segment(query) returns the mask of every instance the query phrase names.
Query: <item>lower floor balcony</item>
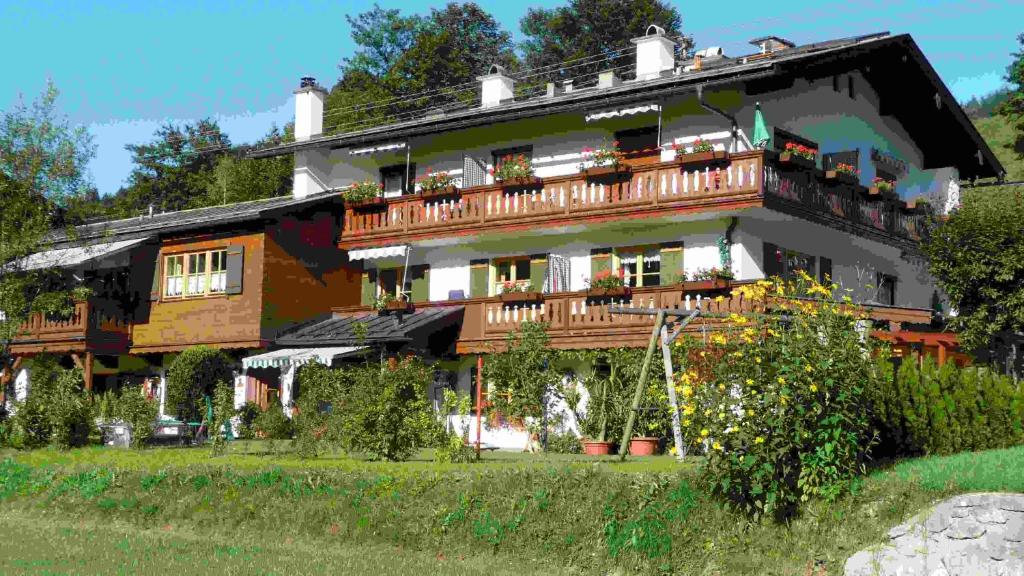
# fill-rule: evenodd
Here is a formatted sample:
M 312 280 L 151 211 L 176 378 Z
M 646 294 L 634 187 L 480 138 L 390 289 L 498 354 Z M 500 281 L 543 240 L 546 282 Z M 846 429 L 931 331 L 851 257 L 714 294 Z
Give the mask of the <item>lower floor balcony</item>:
M 68 316 L 58 316 L 36 312 L 29 315 L 11 346 L 11 354 L 24 355 L 47 352 L 92 352 L 110 354 L 127 352 L 130 340 L 131 326 L 118 303 L 91 298 L 86 300 L 75 302 L 73 310 Z

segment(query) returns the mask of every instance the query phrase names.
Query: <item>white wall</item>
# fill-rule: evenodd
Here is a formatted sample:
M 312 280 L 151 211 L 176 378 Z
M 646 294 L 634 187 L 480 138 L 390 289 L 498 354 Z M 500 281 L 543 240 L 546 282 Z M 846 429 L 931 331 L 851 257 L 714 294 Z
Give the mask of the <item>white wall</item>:
M 430 272 L 429 299 L 433 301 L 442 301 L 448 299 L 449 291 L 456 290 L 462 290 L 466 296 L 470 297 L 470 267 L 468 259 L 460 262 L 444 261 L 437 264 L 431 264 Z

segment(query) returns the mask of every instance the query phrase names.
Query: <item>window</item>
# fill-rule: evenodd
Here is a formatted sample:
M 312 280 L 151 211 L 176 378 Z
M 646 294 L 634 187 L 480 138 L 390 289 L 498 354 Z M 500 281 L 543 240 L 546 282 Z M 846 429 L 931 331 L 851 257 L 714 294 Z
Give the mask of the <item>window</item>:
M 877 276 L 877 295 L 876 299 L 880 304 L 894 306 L 896 302 L 896 288 L 897 278 L 892 275 L 880 273 Z
M 383 167 L 380 169 L 381 179 L 384 194 L 399 195 L 412 192 L 409 182 L 415 174 L 415 164 L 411 164 L 407 167 L 405 164 Z
M 661 145 L 658 141 L 658 126 L 650 126 L 641 128 L 620 131 L 615 133 L 615 138 L 619 143 L 619 150 L 622 152 L 631 152 L 657 149 Z
M 813 278 L 816 276 L 816 257 L 764 242 L 764 273 L 766 277 L 778 276 L 784 279 L 791 280 L 795 279 L 799 270 L 803 271 Z
M 520 258 L 505 258 L 495 260 L 495 279 L 494 290 L 495 294 L 501 294 L 505 282 L 510 282 L 518 286 L 531 286 L 530 261 L 529 257 L 522 257 Z M 533 286 L 533 289 L 539 289 L 539 286 Z
M 523 155 L 532 162 L 533 153 L 533 149 L 532 145 L 502 149 L 493 151 L 492 156 L 493 166 L 496 171 L 500 167 L 506 157 Z
M 227 281 L 227 250 L 214 250 L 178 255 L 173 255 L 165 257 L 165 274 L 164 297 L 194 297 L 225 293 Z
M 378 272 L 378 296 L 385 294 L 389 294 L 397 298 L 401 297 L 402 293 L 399 289 L 401 285 L 403 268 L 399 267 L 380 269 Z
M 822 155 L 822 164 L 823 170 L 833 170 L 837 164 L 846 164 L 859 170 L 859 150 L 850 150 L 830 153 Z
M 660 251 L 656 248 L 650 247 L 637 247 L 616 249 L 620 268 L 623 272 L 623 279 L 625 284 L 632 287 L 655 286 L 660 285 L 661 265 Z
M 832 284 L 832 263 L 831 259 L 824 257 L 819 257 L 819 272 L 818 281 L 824 285 Z

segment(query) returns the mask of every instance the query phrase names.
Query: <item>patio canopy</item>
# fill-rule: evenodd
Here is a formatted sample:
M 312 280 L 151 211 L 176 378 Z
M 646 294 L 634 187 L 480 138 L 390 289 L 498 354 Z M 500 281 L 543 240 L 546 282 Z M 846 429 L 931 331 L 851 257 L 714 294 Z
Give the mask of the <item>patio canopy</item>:
M 358 249 L 349 251 L 349 260 L 365 260 L 394 257 L 400 257 L 405 256 L 408 247 L 405 245 L 396 245 L 376 248 Z
M 282 368 L 289 366 L 297 366 L 313 361 L 328 365 L 335 359 L 353 354 L 367 348 L 359 346 L 341 347 L 297 348 L 281 349 L 241 359 L 244 369 L 273 367 Z
M 127 240 L 50 250 L 33 254 L 26 257 L 17 266 L 25 270 L 34 270 L 57 267 L 74 267 L 93 260 L 119 253 L 148 240 L 148 238 L 141 238 L 137 239 Z
M 587 114 L 584 121 L 589 122 L 609 118 L 628 116 L 640 113 L 651 112 L 660 112 L 661 108 L 658 104 L 649 103 L 641 105 Z
M 403 149 L 406 147 L 406 143 L 402 142 L 403 143 L 393 143 L 358 149 L 349 150 L 350 155 L 366 155 L 383 152 Z

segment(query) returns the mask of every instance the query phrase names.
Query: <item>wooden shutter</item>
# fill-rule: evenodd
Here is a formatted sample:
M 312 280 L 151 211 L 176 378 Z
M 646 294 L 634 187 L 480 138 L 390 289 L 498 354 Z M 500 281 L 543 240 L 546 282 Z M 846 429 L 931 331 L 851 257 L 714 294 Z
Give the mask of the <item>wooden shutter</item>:
M 232 245 L 227 247 L 226 254 L 227 258 L 226 267 L 226 294 L 240 294 L 242 291 L 242 283 L 244 259 L 244 246 L 238 245 Z
M 664 286 L 681 281 L 680 277 L 683 273 L 683 247 L 682 243 L 666 243 L 661 245 L 660 252 L 660 285 Z
M 607 270 L 612 270 L 612 255 L 610 249 L 593 249 L 591 252 L 591 278 L 593 278 L 600 272 Z
M 362 272 L 361 285 L 361 304 L 365 306 L 372 306 L 376 300 L 377 272 L 375 268 Z
M 489 295 L 488 285 L 489 283 L 489 261 L 485 259 L 481 260 L 472 260 L 470 264 L 470 297 L 485 297 Z
M 411 278 L 411 300 L 414 302 L 425 302 L 430 300 L 429 293 L 429 265 L 417 265 L 410 267 L 409 274 Z
M 162 289 L 161 283 L 163 268 L 162 264 L 163 260 L 159 250 L 157 251 L 156 262 L 152 282 L 151 293 L 150 291 L 149 301 L 154 302 L 159 300 L 162 292 L 161 287 Z
M 769 278 L 773 276 L 782 276 L 783 272 L 783 264 L 778 256 L 779 247 L 771 243 L 765 242 L 763 245 L 763 270 L 765 278 Z
M 547 268 L 547 254 L 530 255 L 530 281 L 532 286 L 532 290 L 537 291 L 542 291 L 544 286 L 544 279 Z

